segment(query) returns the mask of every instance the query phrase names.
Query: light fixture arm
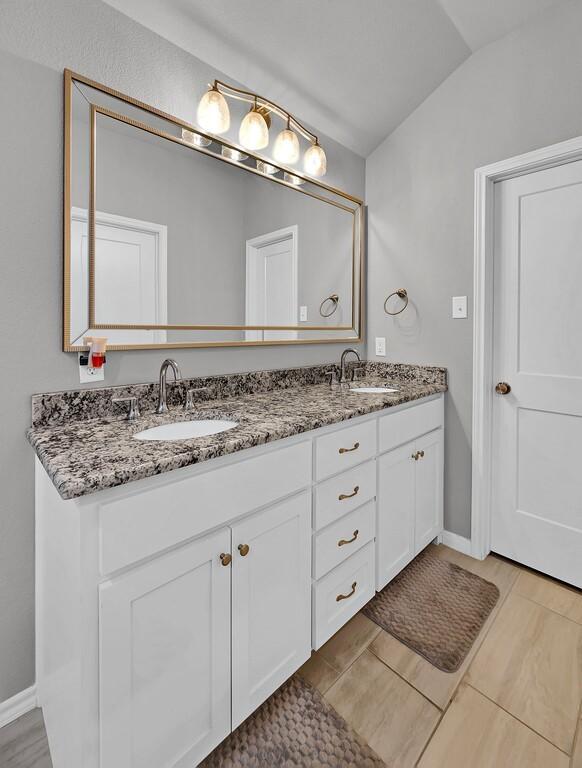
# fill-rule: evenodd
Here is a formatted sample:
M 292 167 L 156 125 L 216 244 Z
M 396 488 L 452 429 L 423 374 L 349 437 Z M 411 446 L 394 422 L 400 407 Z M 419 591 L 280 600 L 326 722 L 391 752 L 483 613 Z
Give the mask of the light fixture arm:
M 309 130 L 303 125 L 290 113 L 274 102 L 255 93 L 231 85 L 222 81 L 215 79 L 212 85 L 208 87 L 217 90 L 227 97 L 253 104 L 256 111 L 258 106 L 276 114 L 282 119 L 287 122 L 288 128 L 292 122 L 297 131 L 307 140 L 314 144 L 318 145 L 319 141 L 318 136 Z

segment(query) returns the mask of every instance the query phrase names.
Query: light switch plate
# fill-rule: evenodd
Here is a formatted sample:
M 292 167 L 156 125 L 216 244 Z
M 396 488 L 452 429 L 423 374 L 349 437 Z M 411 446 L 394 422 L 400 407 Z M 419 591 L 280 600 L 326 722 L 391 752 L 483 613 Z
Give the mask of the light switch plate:
M 307 310 L 307 306 L 300 306 L 300 316 L 299 320 L 304 322 L 307 321 L 308 317 Z
M 467 296 L 457 296 L 452 298 L 452 319 L 467 319 Z
M 386 341 L 385 337 L 375 337 L 375 354 L 378 356 L 386 356 Z

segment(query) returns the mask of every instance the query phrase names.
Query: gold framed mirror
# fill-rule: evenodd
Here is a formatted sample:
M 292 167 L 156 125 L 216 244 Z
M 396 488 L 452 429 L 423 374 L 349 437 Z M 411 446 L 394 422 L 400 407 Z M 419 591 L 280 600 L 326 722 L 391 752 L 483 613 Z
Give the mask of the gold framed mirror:
M 84 350 L 84 335 L 108 336 L 108 349 L 128 349 L 356 342 L 362 337 L 364 248 L 363 204 L 360 199 L 252 153 L 229 140 L 202 132 L 181 120 L 66 69 L 65 73 L 64 269 L 63 343 L 65 351 Z

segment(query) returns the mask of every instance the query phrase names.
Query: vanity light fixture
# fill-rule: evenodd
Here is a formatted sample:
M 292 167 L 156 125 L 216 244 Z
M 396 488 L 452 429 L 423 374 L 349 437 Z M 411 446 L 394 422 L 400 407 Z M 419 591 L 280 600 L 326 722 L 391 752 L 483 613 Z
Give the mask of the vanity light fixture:
M 221 92 L 218 89 L 216 82 L 202 97 L 198 106 L 197 115 L 197 121 L 203 129 L 215 134 L 221 134 L 226 132 L 230 126 L 230 113 L 227 101 Z
M 273 165 L 261 160 L 256 160 L 256 167 L 259 172 L 269 175 L 274 175 L 280 170 L 277 166 Z
M 257 94 L 228 84 L 219 80 L 215 80 L 201 99 L 198 109 L 198 122 L 204 129 L 214 133 L 224 133 L 229 128 L 230 118 L 226 98 L 242 101 L 251 105 L 248 113 L 244 116 L 239 129 L 239 141 L 242 146 L 252 151 L 264 149 L 269 143 L 269 131 L 273 114 L 285 122 L 285 127 L 278 133 L 273 150 L 273 156 L 277 161 L 290 166 L 297 162 L 301 153 L 300 138 L 310 143 L 303 157 L 303 167 L 308 174 L 314 177 L 320 177 L 326 174 L 327 166 L 326 156 L 317 136 L 304 126 L 290 113 L 272 101 Z M 291 174 L 285 174 L 286 180 L 297 185 L 305 182 Z
M 197 133 L 183 128 L 182 131 L 182 139 L 187 142 L 203 148 L 208 147 L 212 143 L 211 139 L 201 135 Z
M 290 173 L 284 171 L 284 181 L 291 184 L 295 186 L 300 186 L 305 184 L 305 179 Z

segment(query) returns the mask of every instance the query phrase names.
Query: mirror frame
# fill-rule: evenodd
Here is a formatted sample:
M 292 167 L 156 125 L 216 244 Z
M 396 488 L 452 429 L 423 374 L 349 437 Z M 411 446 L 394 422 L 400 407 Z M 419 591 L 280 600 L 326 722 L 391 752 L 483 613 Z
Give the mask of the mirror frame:
M 97 330 L 206 330 L 210 331 L 281 330 L 312 332 L 338 332 L 338 338 L 309 338 L 277 340 L 177 341 L 163 343 L 110 345 L 108 350 L 155 349 L 290 345 L 294 344 L 357 343 L 363 341 L 365 255 L 364 204 L 361 199 L 268 159 L 269 163 L 284 172 L 291 173 L 318 188 L 318 192 L 305 189 L 228 158 L 100 105 L 90 103 L 90 163 L 89 218 L 89 328 Z M 157 325 L 98 324 L 94 322 L 95 196 L 96 183 L 95 164 L 96 120 L 99 113 L 221 161 L 321 201 L 329 203 L 353 214 L 352 263 L 352 324 L 341 326 L 309 326 Z M 265 161 L 265 158 L 227 140 L 205 132 L 182 120 L 70 70 L 64 69 L 64 189 L 63 232 L 64 236 L 63 259 L 63 350 L 68 353 L 87 350 L 86 345 L 75 345 L 70 337 L 71 301 L 71 189 L 72 159 L 72 89 L 77 82 L 120 100 L 186 130 L 194 132 L 232 149 L 242 151 L 251 159 Z M 342 336 L 341 331 L 349 331 L 356 335 Z M 333 198 L 339 198 L 349 204 L 345 204 Z

